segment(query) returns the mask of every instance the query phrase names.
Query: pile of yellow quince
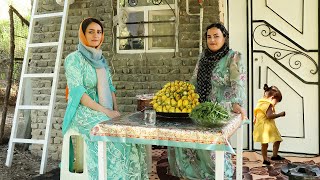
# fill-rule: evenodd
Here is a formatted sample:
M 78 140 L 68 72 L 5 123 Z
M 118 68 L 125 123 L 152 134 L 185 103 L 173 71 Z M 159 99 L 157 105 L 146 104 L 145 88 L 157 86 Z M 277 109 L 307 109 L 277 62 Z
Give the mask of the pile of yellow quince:
M 194 91 L 195 89 L 194 85 L 191 84 L 187 82 L 181 81 L 176 81 L 172 82 L 169 82 L 166 84 L 164 86 L 161 90 L 156 93 L 151 102 L 152 105 L 156 112 L 183 113 L 190 113 L 195 106 L 199 104 L 199 95 Z

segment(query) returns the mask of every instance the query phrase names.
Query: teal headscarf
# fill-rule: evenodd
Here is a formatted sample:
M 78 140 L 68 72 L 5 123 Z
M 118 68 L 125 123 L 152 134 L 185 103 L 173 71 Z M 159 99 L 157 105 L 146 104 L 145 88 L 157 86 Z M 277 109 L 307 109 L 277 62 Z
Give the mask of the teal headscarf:
M 84 56 L 85 60 L 95 68 L 100 69 L 100 68 L 104 68 L 108 67 L 107 62 L 103 55 L 102 56 L 102 51 L 101 49 L 97 49 L 89 47 L 84 45 L 80 42 L 79 41 L 78 47 L 78 51 Z

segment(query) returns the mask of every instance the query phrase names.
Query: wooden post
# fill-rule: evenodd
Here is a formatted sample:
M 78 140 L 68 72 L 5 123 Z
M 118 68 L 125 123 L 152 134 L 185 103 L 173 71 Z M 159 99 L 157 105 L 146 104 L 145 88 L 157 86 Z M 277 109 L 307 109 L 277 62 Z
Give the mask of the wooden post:
M 3 141 L 4 129 L 5 127 L 7 111 L 8 107 L 8 103 L 10 95 L 11 88 L 12 82 L 13 71 L 14 65 L 14 53 L 15 49 L 14 38 L 14 26 L 13 11 L 10 7 L 9 11 L 10 21 L 10 61 L 8 69 L 7 76 L 6 90 L 4 98 L 4 102 L 2 110 L 2 118 L 0 124 L 0 145 Z

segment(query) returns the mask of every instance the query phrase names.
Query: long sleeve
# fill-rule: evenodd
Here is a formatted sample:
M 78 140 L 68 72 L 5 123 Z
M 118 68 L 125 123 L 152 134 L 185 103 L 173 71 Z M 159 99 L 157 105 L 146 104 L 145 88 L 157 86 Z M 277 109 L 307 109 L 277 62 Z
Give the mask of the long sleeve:
M 241 55 L 239 52 L 235 52 L 232 56 L 230 60 L 229 67 L 229 74 L 232 92 L 231 101 L 233 103 L 239 103 L 242 107 L 244 102 L 243 102 L 246 98 L 245 86 L 246 78 L 246 71 L 244 67 L 243 62 L 241 59 Z
M 72 91 L 72 89 L 77 88 L 84 88 L 83 79 L 82 69 L 81 66 L 80 57 L 78 57 L 76 53 L 73 53 L 66 57 L 64 65 L 65 71 L 65 73 L 69 90 Z
M 82 97 L 82 96 L 86 91 L 83 84 L 83 77 L 81 68 L 81 64 L 78 56 L 74 53 L 72 53 L 65 59 L 65 63 L 64 65 L 67 82 L 69 90 L 68 100 L 68 104 L 64 118 L 63 122 L 62 131 L 64 135 L 68 129 L 75 114 L 78 106 Z

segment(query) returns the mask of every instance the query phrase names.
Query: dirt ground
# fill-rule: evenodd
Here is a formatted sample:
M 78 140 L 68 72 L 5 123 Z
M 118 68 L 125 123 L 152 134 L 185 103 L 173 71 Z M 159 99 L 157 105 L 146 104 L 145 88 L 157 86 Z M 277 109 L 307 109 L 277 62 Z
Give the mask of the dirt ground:
M 5 134 L 6 141 L 2 144 L 0 144 L 0 180 L 19 180 L 34 179 L 32 180 L 41 179 L 52 179 L 49 175 L 59 170 L 58 168 L 59 162 L 54 160 L 48 159 L 47 167 L 47 171 L 46 175 L 39 176 L 41 157 L 37 157 L 31 154 L 29 150 L 25 151 L 21 150 L 16 146 L 13 157 L 12 166 L 10 167 L 5 166 L 6 159 L 8 146 L 8 141 L 10 137 L 11 127 L 14 110 L 14 106 L 10 106 L 8 110 L 7 117 L 6 121 Z M 0 105 L 0 119 L 2 114 L 2 105 Z

